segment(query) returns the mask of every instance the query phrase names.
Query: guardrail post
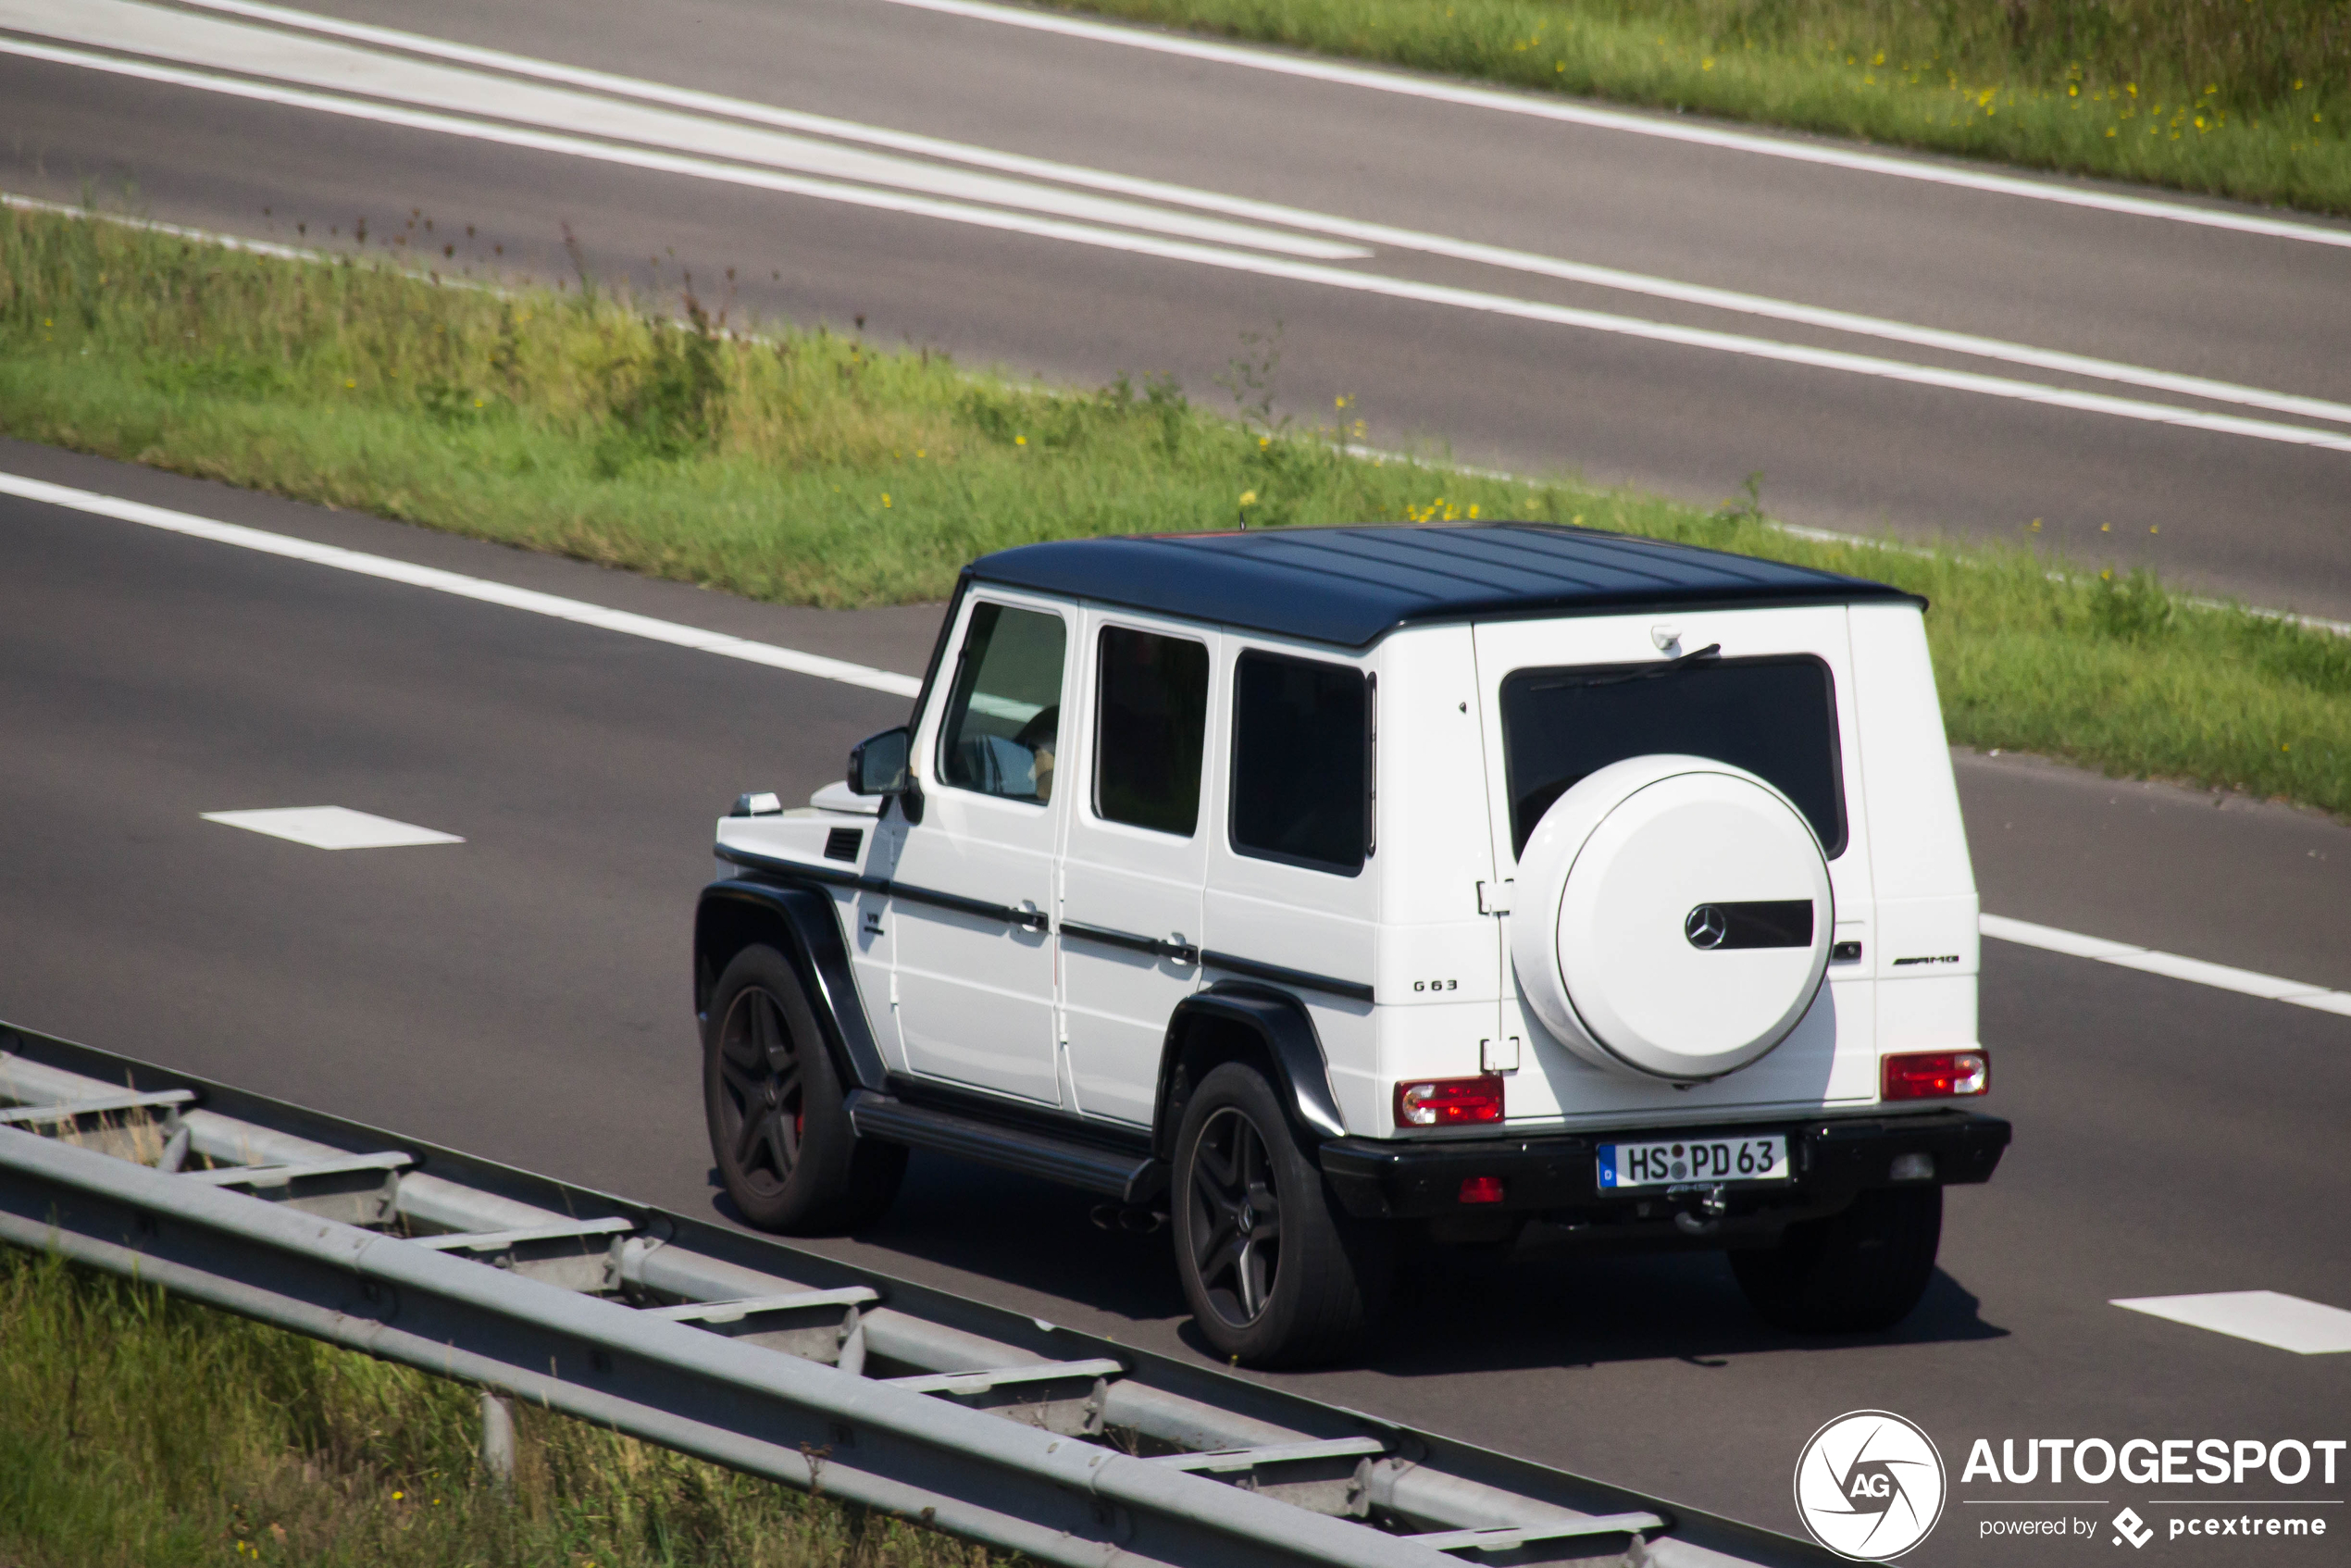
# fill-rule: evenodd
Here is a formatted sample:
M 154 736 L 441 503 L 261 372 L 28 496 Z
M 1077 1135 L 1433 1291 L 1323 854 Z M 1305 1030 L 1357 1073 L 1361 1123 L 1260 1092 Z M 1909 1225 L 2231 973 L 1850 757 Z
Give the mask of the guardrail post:
M 480 1397 L 481 1423 L 480 1459 L 483 1469 L 494 1484 L 502 1488 L 511 1487 L 515 1464 L 515 1440 L 511 1409 L 505 1400 L 485 1390 Z

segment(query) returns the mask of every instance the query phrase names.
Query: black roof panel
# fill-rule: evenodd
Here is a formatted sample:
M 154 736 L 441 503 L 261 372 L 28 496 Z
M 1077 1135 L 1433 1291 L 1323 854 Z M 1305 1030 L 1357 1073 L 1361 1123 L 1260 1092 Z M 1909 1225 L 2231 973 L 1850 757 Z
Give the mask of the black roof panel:
M 1657 608 L 1921 599 L 1887 585 L 1738 554 L 1590 529 L 1534 523 L 1496 522 L 1480 524 L 1359 526 L 1207 534 L 1084 538 L 1019 546 L 982 557 L 968 569 L 973 579 L 1112 604 L 1283 636 L 1360 649 L 1400 626 L 1426 622 Z

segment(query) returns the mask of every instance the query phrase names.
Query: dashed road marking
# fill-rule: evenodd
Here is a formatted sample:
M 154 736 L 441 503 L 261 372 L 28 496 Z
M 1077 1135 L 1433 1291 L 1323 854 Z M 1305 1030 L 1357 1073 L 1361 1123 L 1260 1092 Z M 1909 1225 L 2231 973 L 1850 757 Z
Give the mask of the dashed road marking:
M 255 809 L 201 813 L 203 820 L 237 828 L 323 850 L 342 850 L 465 843 L 463 837 L 345 807 L 327 806 Z
M 2305 1355 L 2351 1352 L 2351 1312 L 2275 1291 L 2253 1290 L 2113 1300 L 2111 1305 Z

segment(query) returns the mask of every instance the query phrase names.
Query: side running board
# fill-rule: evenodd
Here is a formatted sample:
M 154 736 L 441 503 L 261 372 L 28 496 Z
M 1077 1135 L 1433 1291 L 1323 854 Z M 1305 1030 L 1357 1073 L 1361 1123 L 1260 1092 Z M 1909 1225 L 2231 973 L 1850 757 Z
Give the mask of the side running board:
M 867 1089 L 851 1091 L 845 1101 L 855 1131 L 861 1136 L 932 1151 L 1035 1176 L 1130 1203 L 1146 1202 L 1164 1188 L 1164 1165 L 1150 1154 L 1123 1151 L 1032 1130 L 1009 1128 L 948 1112 L 917 1105 Z

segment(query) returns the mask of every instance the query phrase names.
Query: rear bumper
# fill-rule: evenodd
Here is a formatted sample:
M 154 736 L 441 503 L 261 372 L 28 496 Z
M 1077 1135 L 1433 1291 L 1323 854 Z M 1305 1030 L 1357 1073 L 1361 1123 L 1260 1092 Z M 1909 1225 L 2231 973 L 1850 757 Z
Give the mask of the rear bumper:
M 1934 1161 L 1933 1185 L 1973 1184 L 1987 1181 L 2011 1138 L 2008 1122 L 1982 1114 L 1949 1109 L 1865 1116 L 1667 1128 L 1587 1129 L 1570 1135 L 1454 1140 L 1341 1138 L 1321 1145 L 1320 1164 L 1343 1205 L 1357 1217 L 1412 1219 L 1533 1212 L 1598 1217 L 1647 1217 L 1716 1190 L 1737 1209 L 1839 1207 L 1856 1192 L 1874 1188 L 1931 1183 L 1893 1180 L 1890 1167 L 1899 1154 L 1926 1154 Z M 1710 1139 L 1769 1133 L 1787 1135 L 1793 1176 L 1790 1182 L 1603 1191 L 1598 1185 L 1596 1150 L 1602 1143 L 1691 1137 Z M 1471 1177 L 1499 1177 L 1504 1191 L 1499 1202 L 1464 1204 L 1459 1200 L 1463 1183 Z

